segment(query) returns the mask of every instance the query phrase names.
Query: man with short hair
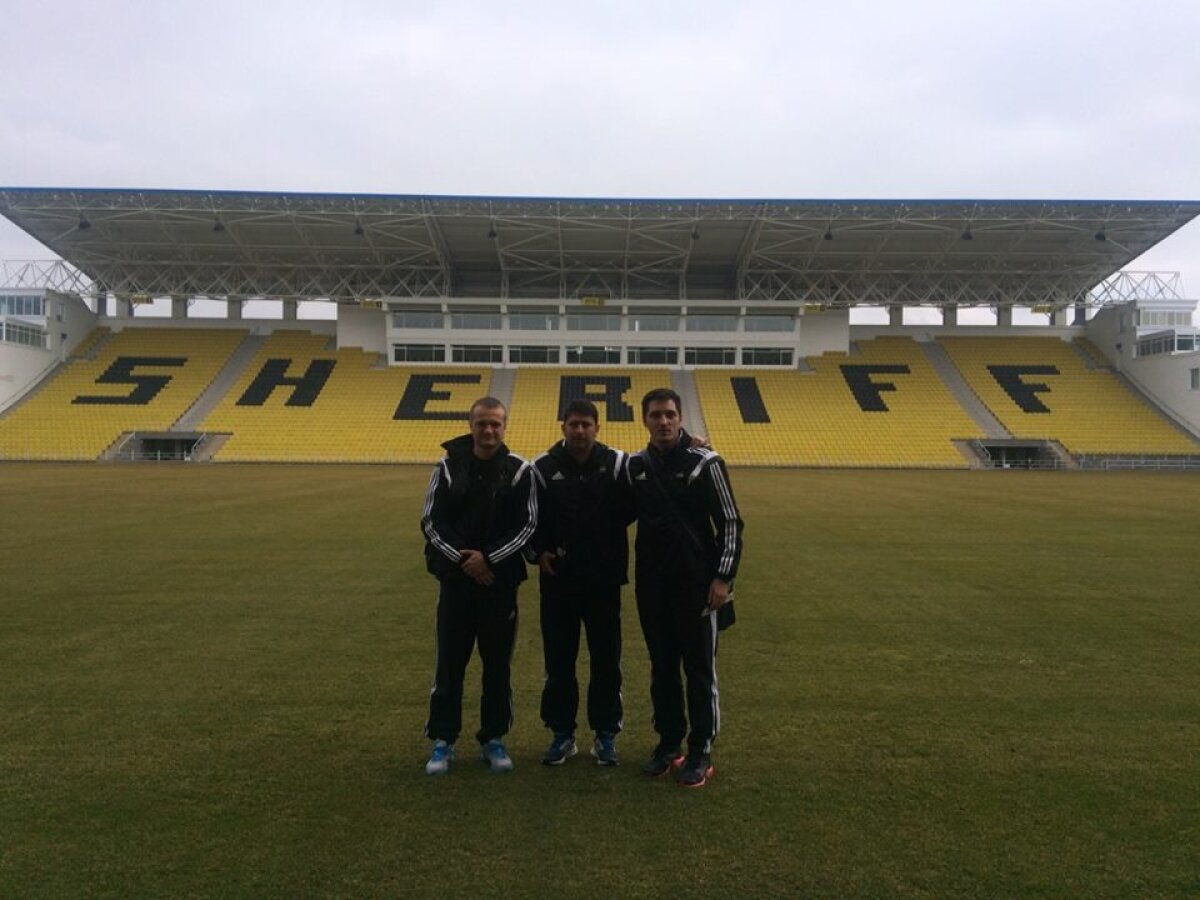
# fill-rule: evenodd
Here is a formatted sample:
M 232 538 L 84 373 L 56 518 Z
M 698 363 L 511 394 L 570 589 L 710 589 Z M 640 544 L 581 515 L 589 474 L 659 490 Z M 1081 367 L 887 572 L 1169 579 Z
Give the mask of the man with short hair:
M 742 549 L 742 523 L 722 459 L 715 452 L 680 441 L 682 406 L 679 395 L 669 388 L 657 388 L 642 397 L 643 422 L 649 434 L 649 446 L 629 459 L 625 472 L 635 500 L 638 524 L 635 577 L 639 617 L 651 660 L 651 698 L 659 741 L 643 771 L 652 776 L 660 776 L 683 764 L 678 781 L 685 787 L 702 787 L 712 775 L 711 748 L 720 724 L 718 684 L 715 665 L 718 629 L 732 620 L 732 589 Z M 686 735 L 689 750 L 685 760 L 680 746 Z M 685 693 L 681 667 L 686 678 L 686 707 Z
M 512 724 L 511 664 L 517 621 L 517 589 L 527 576 L 522 551 L 537 525 L 537 497 L 530 464 L 508 450 L 504 443 L 507 413 L 503 403 L 492 397 L 481 398 L 472 405 L 469 415 L 470 433 L 443 443 L 447 455 L 433 469 L 421 518 L 428 571 L 440 580 L 436 622 L 437 657 L 426 734 L 434 743 L 425 770 L 430 775 L 446 774 L 455 755 L 455 743 L 461 729 L 463 682 L 466 668 L 476 641 L 482 665 L 481 725 L 476 734 L 484 760 L 496 774 L 513 769 L 503 739 Z
M 539 564 L 541 596 L 540 608 L 546 677 L 541 700 L 541 716 L 553 736 L 542 762 L 556 767 L 577 753 L 575 737 L 580 692 L 575 673 L 582 624 L 591 658 L 586 712 L 594 737 L 591 753 L 599 766 L 615 766 L 620 762 L 614 742 L 622 727 L 620 594 L 622 585 L 627 583 L 628 555 L 627 527 L 632 520 L 630 495 L 622 473 L 627 454 L 598 442 L 599 412 L 592 402 L 580 399 L 566 405 L 561 424 L 563 439 L 533 461 L 538 493 L 539 523 L 526 553 Z

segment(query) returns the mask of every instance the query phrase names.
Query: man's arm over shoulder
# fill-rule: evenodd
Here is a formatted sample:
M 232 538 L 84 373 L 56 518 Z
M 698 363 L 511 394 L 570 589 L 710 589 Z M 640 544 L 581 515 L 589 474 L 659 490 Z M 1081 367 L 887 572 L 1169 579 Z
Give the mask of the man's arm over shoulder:
M 707 451 L 703 472 L 706 485 L 708 511 L 716 528 L 717 555 L 716 576 L 728 583 L 732 582 L 736 575 L 742 551 L 742 540 L 744 525 L 734 497 L 724 460 L 717 454 Z
M 556 467 L 554 461 L 546 452 L 534 459 L 530 464 L 533 481 L 533 489 L 537 495 L 537 522 L 532 536 L 522 551 L 526 559 L 532 563 L 537 562 L 539 556 L 545 552 L 553 552 L 555 546 L 552 507 L 547 501 L 547 481 L 552 477 Z
M 618 515 L 623 524 L 630 525 L 636 518 L 636 506 L 632 486 L 630 463 L 634 456 L 623 451 L 609 448 L 613 456 L 612 467 L 612 472 L 616 502 L 615 507 Z
M 434 467 L 426 494 L 421 521 L 421 528 L 427 539 L 436 550 L 454 563 L 459 563 L 463 557 L 460 551 L 464 545 L 463 541 L 454 531 L 447 521 L 450 494 L 451 478 L 447 461 L 443 460 Z
M 538 492 L 535 485 L 536 480 L 531 464 L 512 454 L 509 459 L 515 459 L 520 465 L 516 473 L 512 478 L 517 513 L 511 522 L 500 523 L 502 531 L 498 538 L 484 549 L 484 555 L 489 564 L 495 564 L 522 550 L 531 538 L 537 526 L 538 518 Z

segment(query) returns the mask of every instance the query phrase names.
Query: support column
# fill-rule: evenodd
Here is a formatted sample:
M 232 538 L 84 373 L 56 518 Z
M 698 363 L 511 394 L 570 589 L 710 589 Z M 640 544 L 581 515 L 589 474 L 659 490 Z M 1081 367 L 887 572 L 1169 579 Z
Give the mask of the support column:
M 1082 326 L 1086 324 L 1086 306 L 1082 303 L 1077 303 L 1074 308 L 1074 320 L 1072 324 L 1078 326 Z
M 888 309 L 889 315 L 889 324 L 893 326 L 898 326 L 903 325 L 903 305 L 889 305 Z
M 296 321 L 298 317 L 298 301 L 285 299 L 283 302 L 283 321 Z
M 237 298 L 227 298 L 227 319 L 235 321 L 241 321 L 243 317 L 243 308 L 244 300 Z
M 942 322 L 943 326 L 956 326 L 958 323 L 958 309 L 957 305 L 951 304 L 947 304 L 941 308 L 942 316 Z
M 128 295 L 114 295 L 112 298 L 114 306 L 114 316 L 119 319 L 128 319 L 133 317 L 133 303 L 132 298 Z M 108 297 L 101 294 L 98 298 L 98 308 L 107 308 Z
M 1008 327 L 1012 326 L 1013 315 L 1011 306 L 1002 306 L 996 308 L 997 322 L 997 326 Z
M 1068 307 L 1055 307 L 1050 317 L 1050 325 L 1053 327 L 1064 327 L 1068 325 L 1069 311 Z
M 187 297 L 176 295 L 172 295 L 171 300 L 171 319 L 186 319 L 188 314 L 188 306 Z

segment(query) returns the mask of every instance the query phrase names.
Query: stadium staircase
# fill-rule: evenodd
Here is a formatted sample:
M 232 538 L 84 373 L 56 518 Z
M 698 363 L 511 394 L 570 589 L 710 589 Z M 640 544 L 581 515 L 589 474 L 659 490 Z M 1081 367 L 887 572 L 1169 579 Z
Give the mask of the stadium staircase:
M 1012 439 L 1012 434 L 992 413 L 967 382 L 943 348 L 934 341 L 918 342 L 927 358 L 943 382 L 960 405 L 980 428 L 988 439 Z
M 673 369 L 671 373 L 672 388 L 679 394 L 683 407 L 683 420 L 684 426 L 689 433 L 709 436 L 694 377 L 691 371 L 680 369 Z M 639 409 L 640 414 L 640 397 L 638 397 Z M 718 447 L 713 448 L 720 452 Z
M 489 391 L 490 395 L 501 401 L 505 405 L 506 409 L 511 407 L 512 398 L 515 381 L 516 370 L 511 368 L 497 368 L 492 370 Z
M 224 366 L 206 389 L 180 418 L 171 427 L 170 431 L 197 431 L 205 419 L 237 381 L 242 372 L 257 353 L 264 340 L 263 336 L 249 333 L 242 341 Z
M 1071 345 L 1083 360 L 1087 369 L 1093 371 L 1113 371 L 1113 367 L 1094 344 L 1089 340 L 1081 338 L 1072 341 Z

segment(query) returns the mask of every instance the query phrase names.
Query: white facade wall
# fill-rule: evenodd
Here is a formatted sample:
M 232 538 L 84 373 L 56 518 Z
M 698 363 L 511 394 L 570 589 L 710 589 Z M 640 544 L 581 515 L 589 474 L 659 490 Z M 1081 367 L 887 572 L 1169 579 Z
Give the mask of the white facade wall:
M 366 351 L 388 355 L 386 313 L 381 309 L 362 308 L 355 306 L 342 305 L 338 307 L 337 330 L 337 343 L 339 348 L 360 348 Z
M 1140 358 L 1136 355 L 1137 333 L 1135 304 L 1104 308 L 1087 324 L 1088 337 L 1108 358 L 1111 363 L 1162 409 L 1194 433 L 1200 437 L 1200 391 L 1191 388 L 1191 369 L 1200 369 L 1200 351 L 1172 354 L 1159 354 Z
M 5 409 L 20 398 L 39 380 L 51 371 L 58 362 L 58 356 L 51 351 L 16 344 L 4 343 L 0 345 L 0 410 Z
M 604 307 L 582 307 L 576 303 L 510 300 L 506 302 L 481 300 L 401 304 L 396 309 L 409 308 L 420 311 L 436 307 L 448 327 L 397 329 L 391 311 L 385 316 L 386 343 L 390 358 L 392 345 L 433 345 L 443 348 L 446 362 L 453 364 L 453 346 L 544 347 L 554 349 L 563 361 L 552 365 L 565 365 L 567 347 L 621 347 L 621 365 L 631 364 L 628 348 L 668 348 L 674 350 L 682 362 L 687 348 L 752 348 L 791 349 L 794 363 L 801 357 L 847 348 L 849 328 L 848 310 L 831 310 L 815 313 L 794 306 L 752 306 L 728 302 L 718 303 L 656 304 L 648 301 L 610 304 Z M 501 328 L 495 329 L 448 328 L 453 312 L 493 311 L 501 314 Z M 746 331 L 744 315 L 785 314 L 796 319 L 791 331 Z M 560 327 L 552 330 L 511 328 L 511 312 L 538 310 L 555 317 Z M 567 315 L 578 312 L 619 317 L 619 328 L 570 330 L 565 328 Z M 738 320 L 735 331 L 689 331 L 686 322 L 688 315 L 732 315 Z M 673 330 L 634 330 L 634 320 L 641 314 L 678 316 L 679 327 Z M 511 364 L 507 351 L 501 364 Z M 343 306 L 338 315 L 345 315 L 348 308 Z

